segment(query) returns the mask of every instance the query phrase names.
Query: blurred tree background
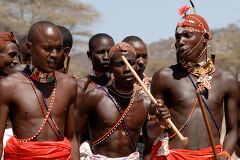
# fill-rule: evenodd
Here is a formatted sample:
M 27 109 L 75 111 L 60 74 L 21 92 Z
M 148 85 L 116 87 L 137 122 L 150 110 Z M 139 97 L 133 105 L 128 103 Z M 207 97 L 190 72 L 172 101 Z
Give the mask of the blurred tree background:
M 58 25 L 62 25 L 71 30 L 72 33 L 77 41 L 78 43 L 85 42 L 84 38 L 91 36 L 91 31 L 87 29 L 93 24 L 99 20 L 100 15 L 94 7 L 87 4 L 70 0 L 0 0 L 0 9 L 1 7 L 0 13 L 1 17 L 0 22 L 0 31 L 12 31 L 19 38 L 27 34 L 29 27 L 34 23 L 41 20 L 45 20 L 50 21 Z
M 70 73 L 80 76 L 84 76 L 91 71 L 91 64 L 86 55 L 87 41 L 92 34 L 89 28 L 100 20 L 101 16 L 99 12 L 94 7 L 79 1 L 69 0 L 0 0 L 0 8 L 1 6 L 0 15 L 1 16 L 0 23 L 0 31 L 12 31 L 19 38 L 25 35 L 32 24 L 40 20 L 48 20 L 58 25 L 62 25 L 71 30 L 74 37 L 74 48 L 72 51 L 72 57 L 70 67 Z M 236 24 L 231 24 L 223 28 L 211 31 L 213 35 L 213 39 L 211 42 L 211 49 L 209 49 L 209 55 L 212 52 L 216 53 L 216 64 L 224 68 L 231 70 L 234 74 L 239 75 L 240 73 L 240 27 Z M 146 71 L 149 76 L 152 76 L 153 72 L 162 67 L 168 66 L 176 62 L 174 46 L 171 50 L 172 43 L 174 45 L 174 37 L 158 41 L 148 44 L 149 60 Z M 144 36 L 140 38 L 144 40 Z

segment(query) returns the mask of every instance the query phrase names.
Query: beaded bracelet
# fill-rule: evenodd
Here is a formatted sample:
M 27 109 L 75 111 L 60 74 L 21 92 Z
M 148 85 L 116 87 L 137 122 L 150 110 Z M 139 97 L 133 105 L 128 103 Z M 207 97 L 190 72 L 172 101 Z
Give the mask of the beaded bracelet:
M 222 156 L 228 159 L 229 160 L 231 160 L 231 156 L 227 151 L 223 151 L 219 153 L 219 156 Z

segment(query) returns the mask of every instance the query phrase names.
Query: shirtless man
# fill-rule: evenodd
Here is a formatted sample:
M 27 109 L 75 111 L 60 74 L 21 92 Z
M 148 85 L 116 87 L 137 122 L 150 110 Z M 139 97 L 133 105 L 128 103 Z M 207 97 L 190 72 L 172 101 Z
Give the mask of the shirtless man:
M 135 36 L 128 36 L 121 41 L 124 42 L 125 42 L 133 46 L 136 52 L 136 61 L 138 65 L 138 67 L 136 71 L 138 75 L 143 81 L 146 86 L 150 89 L 151 77 L 149 77 L 143 72 L 145 71 L 148 60 L 148 52 L 147 47 L 143 40 L 139 37 Z M 144 149 L 143 154 L 145 158 L 148 153 L 149 155 L 152 147 L 152 140 L 147 136 L 146 125 L 147 124 L 144 124 L 142 132 L 140 135 L 139 143 L 140 147 L 142 144 L 141 144 L 144 140 Z M 145 94 L 145 93 L 141 86 L 137 84 L 138 88 L 141 93 Z
M 236 77 L 231 73 L 220 68 L 216 68 L 211 59 L 207 55 L 208 41 L 212 38 L 206 21 L 200 16 L 196 14 L 187 14 L 184 12 L 184 17 L 177 25 L 175 34 L 177 55 L 178 64 L 165 68 L 159 70 L 154 73 L 151 84 L 151 92 L 155 98 L 163 99 L 166 105 L 170 109 L 172 120 L 176 126 L 180 130 L 183 135 L 188 137 L 189 142 L 185 147 L 171 129 L 165 132 L 165 137 L 159 138 L 159 143 L 156 143 L 152 151 L 151 159 L 165 160 L 169 159 L 173 160 L 178 159 L 197 160 L 212 160 L 213 154 L 207 131 L 204 122 L 201 110 L 196 97 L 196 91 L 201 95 L 202 101 L 207 104 L 205 105 L 211 129 L 218 154 L 221 160 L 230 158 L 234 150 L 237 138 L 237 119 L 238 109 L 237 105 L 239 91 Z M 222 147 L 220 144 L 220 133 L 223 117 L 223 110 L 225 110 L 226 124 L 226 135 Z M 163 150 L 164 146 L 160 144 L 165 140 L 166 143 L 169 137 L 169 146 L 172 150 Z M 209 112 L 206 108 L 210 110 Z
M 105 87 L 98 87 L 86 93 L 83 97 L 78 112 L 79 122 L 78 124 L 80 129 L 85 128 L 87 122 L 90 132 L 92 153 L 88 155 L 88 159 L 103 159 L 114 158 L 134 160 L 139 159 L 139 154 L 136 147 L 138 141 L 140 130 L 147 117 L 150 106 L 150 101 L 148 97 L 137 92 L 134 86 L 135 80 L 130 71 L 123 61 L 121 57 L 123 54 L 135 70 L 137 68 L 136 61 L 136 53 L 133 47 L 127 43 L 122 42 L 112 47 L 109 53 L 109 57 L 110 61 L 109 68 L 114 78 L 112 84 Z
M 28 33 L 28 40 L 27 47 L 31 49 L 32 57 L 32 65 L 25 68 L 23 72 L 18 72 L 1 79 L 0 82 L 0 91 L 1 95 L 0 100 L 0 128 L 5 128 L 6 122 L 9 115 L 12 126 L 14 135 L 8 142 L 4 150 L 4 158 L 7 159 L 62 159 L 79 159 L 79 153 L 75 136 L 74 119 L 74 106 L 77 93 L 77 84 L 73 78 L 65 74 L 55 71 L 62 57 L 62 36 L 57 26 L 50 22 L 45 21 L 41 21 L 32 25 Z M 0 154 L 2 154 L 2 139 L 4 130 L 0 130 L 0 137 L 1 150 Z
M 112 37 L 107 34 L 103 33 L 98 33 L 91 37 L 89 41 L 89 50 L 87 53 L 88 57 L 91 61 L 92 65 L 92 70 L 91 74 L 86 77 L 77 80 L 78 84 L 78 94 L 76 103 L 78 107 L 79 106 L 80 106 L 81 101 L 83 94 L 84 94 L 88 91 L 98 86 L 104 86 L 110 83 L 111 79 L 111 76 L 108 69 L 109 60 L 108 55 L 110 48 L 114 45 L 114 41 Z M 80 136 L 80 133 L 84 133 L 84 136 L 81 136 L 82 139 L 81 142 L 85 141 L 83 140 L 88 140 L 90 139 L 87 127 L 84 128 L 84 130 L 80 130 L 78 123 L 81 123 L 78 116 L 76 115 L 75 117 L 77 122 L 76 125 L 76 134 Z M 80 153 L 88 152 L 89 148 L 89 146 L 87 143 L 83 143 L 80 148 Z M 79 138 L 81 137 L 76 137 Z

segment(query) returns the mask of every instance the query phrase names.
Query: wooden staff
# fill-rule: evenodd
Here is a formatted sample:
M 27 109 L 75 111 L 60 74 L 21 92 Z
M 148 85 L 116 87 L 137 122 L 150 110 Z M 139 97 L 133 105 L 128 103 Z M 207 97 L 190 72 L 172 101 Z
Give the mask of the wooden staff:
M 128 60 L 124 57 L 126 56 L 122 56 L 122 58 L 124 62 L 129 68 L 131 72 L 137 80 L 147 94 L 149 96 L 153 103 L 158 104 L 157 100 L 155 99 L 145 85 L 139 77 L 135 71 L 132 67 L 128 62 Z M 188 138 L 183 136 L 176 127 L 171 120 L 171 119 L 168 118 L 166 121 L 167 121 L 178 136 L 180 139 L 183 145 L 186 145 L 188 142 Z
M 201 109 L 202 113 L 206 128 L 207 128 L 207 130 L 209 138 L 212 148 L 214 154 L 214 158 L 215 160 L 219 160 L 216 149 L 215 144 L 213 138 L 212 131 L 211 131 L 209 122 L 207 117 L 206 112 L 204 108 L 203 103 L 200 96 L 200 93 L 196 93 L 197 98 Z

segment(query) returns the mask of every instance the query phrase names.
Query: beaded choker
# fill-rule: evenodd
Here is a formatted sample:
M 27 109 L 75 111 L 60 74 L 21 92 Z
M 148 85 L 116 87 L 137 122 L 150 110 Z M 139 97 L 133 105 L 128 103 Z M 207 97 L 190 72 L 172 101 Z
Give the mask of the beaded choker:
M 183 68 L 187 69 L 188 73 L 196 77 L 197 79 L 197 87 L 198 87 L 197 91 L 203 94 L 208 90 L 211 89 L 211 81 L 212 77 L 211 74 L 213 74 L 215 70 L 215 66 L 212 61 L 211 59 L 206 59 L 208 60 L 203 62 L 206 62 L 202 64 L 200 63 L 184 63 L 182 64 Z
M 112 88 L 115 90 L 112 90 L 113 92 L 120 96 L 123 95 L 121 96 L 125 96 L 132 95 L 134 91 L 134 86 L 133 89 L 129 90 L 121 90 L 116 88 L 115 83 L 114 81 L 112 84 Z
M 33 66 L 32 66 L 30 70 L 31 70 L 31 76 L 30 74 L 31 79 L 32 79 L 39 82 L 43 83 L 47 83 L 52 82 L 55 80 L 55 72 L 47 73 L 45 73 L 41 71 L 37 68 Z

